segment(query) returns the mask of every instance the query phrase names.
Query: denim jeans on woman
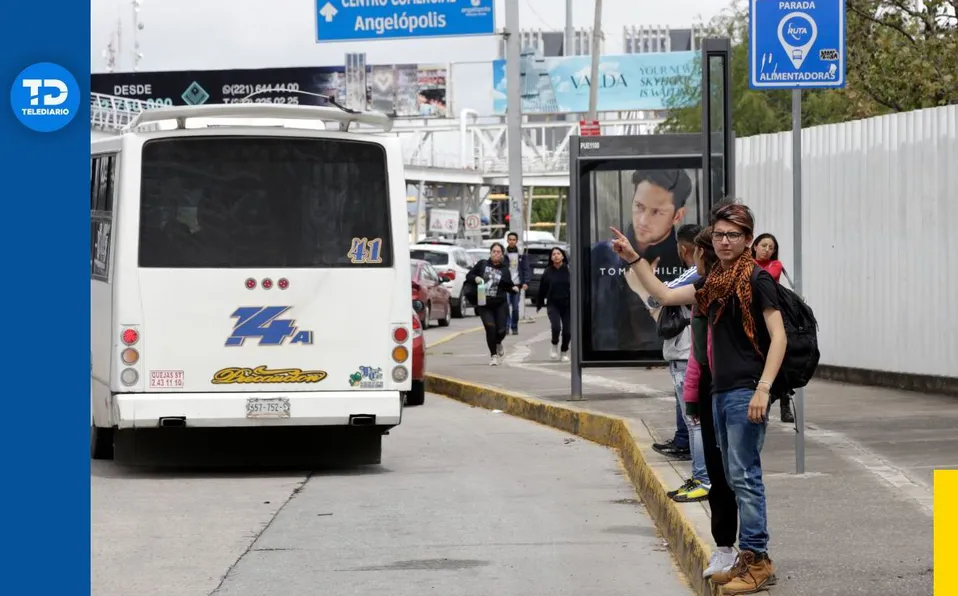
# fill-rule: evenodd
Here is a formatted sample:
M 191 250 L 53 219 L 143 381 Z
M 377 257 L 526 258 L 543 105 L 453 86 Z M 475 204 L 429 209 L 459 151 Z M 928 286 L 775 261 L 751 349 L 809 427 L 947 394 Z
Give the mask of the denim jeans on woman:
M 764 444 L 767 422 L 753 423 L 747 419 L 748 405 L 755 393 L 754 389 L 736 389 L 726 392 L 716 393 L 713 397 L 713 410 L 715 429 L 722 455 L 727 482 L 735 494 L 739 509 L 739 548 L 757 553 L 767 553 L 768 539 L 766 497 L 762 474 L 760 454 Z
M 692 477 L 704 484 L 709 485 L 708 473 L 706 469 L 701 430 L 701 424 L 692 422 L 689 418 L 684 415 L 685 407 L 683 399 L 684 379 L 688 361 L 682 360 L 669 361 L 669 370 L 672 377 L 676 400 L 677 415 L 676 420 L 677 431 L 673 441 L 677 446 L 690 448 L 692 460 Z M 686 438 L 687 445 L 681 442 L 682 438 Z

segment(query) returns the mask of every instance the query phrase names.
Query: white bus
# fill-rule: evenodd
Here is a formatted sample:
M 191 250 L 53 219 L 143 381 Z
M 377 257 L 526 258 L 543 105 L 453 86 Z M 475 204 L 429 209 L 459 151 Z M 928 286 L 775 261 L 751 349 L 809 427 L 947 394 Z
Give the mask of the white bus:
M 382 435 L 401 422 L 404 393 L 410 390 L 412 339 L 410 276 L 404 173 L 399 138 L 378 133 L 350 132 L 350 124 L 374 125 L 387 133 L 392 122 L 384 114 L 347 112 L 338 108 L 260 104 L 231 104 L 164 108 L 143 112 L 121 135 L 91 143 L 91 458 L 137 463 L 134 437 L 139 430 L 162 435 L 164 428 L 305 427 L 342 432 L 361 444 L 365 463 L 380 462 Z M 283 126 L 265 126 L 262 118 L 270 118 Z

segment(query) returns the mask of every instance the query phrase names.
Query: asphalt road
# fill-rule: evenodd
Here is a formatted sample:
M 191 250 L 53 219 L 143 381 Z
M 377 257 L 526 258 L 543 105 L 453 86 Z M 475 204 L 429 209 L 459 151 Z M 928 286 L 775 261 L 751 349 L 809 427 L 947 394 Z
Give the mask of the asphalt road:
M 652 593 L 679 596 L 690 593 L 611 451 L 539 425 L 428 395 L 425 407 L 406 409 L 403 424 L 385 438 L 383 466 L 345 472 L 286 474 L 133 473 L 108 463 L 94 462 L 92 479 L 93 509 L 93 593 L 97 596 L 167 596 L 361 595 L 420 596 L 424 593 L 449 595 L 608 596 Z

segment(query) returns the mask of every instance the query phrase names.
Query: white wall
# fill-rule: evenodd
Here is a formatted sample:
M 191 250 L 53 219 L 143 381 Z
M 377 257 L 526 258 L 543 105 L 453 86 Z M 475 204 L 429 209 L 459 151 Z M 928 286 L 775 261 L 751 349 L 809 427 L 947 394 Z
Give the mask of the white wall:
M 958 105 L 806 129 L 802 136 L 803 292 L 818 317 L 822 364 L 903 373 L 958 377 Z M 757 213 L 757 233 L 770 232 L 778 237 L 782 262 L 789 271 L 794 269 L 791 160 L 791 132 L 738 139 L 736 146 L 736 194 Z

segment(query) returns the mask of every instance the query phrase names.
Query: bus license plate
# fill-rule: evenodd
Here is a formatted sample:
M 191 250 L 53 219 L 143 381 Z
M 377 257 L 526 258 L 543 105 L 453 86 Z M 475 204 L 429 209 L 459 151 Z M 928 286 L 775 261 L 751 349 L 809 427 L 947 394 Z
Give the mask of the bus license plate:
M 288 398 L 248 398 L 247 403 L 247 418 L 290 418 L 290 404 Z
M 536 275 L 540 275 L 544 273 L 544 268 L 535 268 L 534 270 L 534 274 Z

